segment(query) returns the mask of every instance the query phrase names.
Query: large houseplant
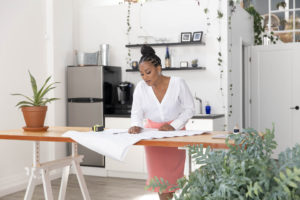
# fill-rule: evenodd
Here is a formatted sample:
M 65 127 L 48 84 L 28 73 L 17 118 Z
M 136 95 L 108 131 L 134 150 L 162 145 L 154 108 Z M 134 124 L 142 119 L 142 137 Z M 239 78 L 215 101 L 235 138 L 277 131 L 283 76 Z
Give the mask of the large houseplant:
M 300 144 L 279 154 L 278 160 L 271 157 L 273 151 L 277 145 L 274 139 L 274 130 L 266 130 L 263 136 L 254 130 L 248 129 L 243 134 L 233 135 L 229 138 L 235 141 L 235 146 L 228 144 L 229 150 L 212 150 L 208 147 L 206 151 L 201 147 L 191 147 L 190 152 L 198 164 L 203 164 L 200 168 L 192 172 L 189 176 L 178 180 L 178 184 L 176 187 L 181 189 L 180 194 L 173 198 L 180 200 L 276 200 L 300 200 Z M 150 187 L 159 187 L 163 190 L 169 185 L 162 179 L 157 178 L 152 180 Z
M 58 82 L 49 83 L 51 76 L 48 77 L 45 81 L 40 89 L 39 90 L 37 85 L 36 80 L 33 75 L 29 72 L 30 80 L 33 93 L 32 97 L 27 96 L 23 94 L 17 93 L 11 95 L 23 96 L 26 100 L 19 101 L 16 105 L 18 107 L 22 110 L 26 126 L 27 127 L 23 127 L 25 131 L 26 130 L 34 131 L 47 130 L 48 127 L 44 127 L 44 123 L 47 109 L 47 103 L 49 103 L 55 100 L 58 100 L 58 98 L 46 98 L 45 95 L 51 90 L 57 87 L 53 86 Z

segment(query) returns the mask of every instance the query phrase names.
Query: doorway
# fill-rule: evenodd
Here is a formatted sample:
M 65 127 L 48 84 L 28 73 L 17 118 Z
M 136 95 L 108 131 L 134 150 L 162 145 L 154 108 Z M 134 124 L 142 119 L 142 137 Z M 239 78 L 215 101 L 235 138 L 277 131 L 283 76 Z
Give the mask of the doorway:
M 241 60 L 240 83 L 241 93 L 240 98 L 240 103 L 241 107 L 240 112 L 241 119 L 240 120 L 242 129 L 243 128 L 249 128 L 250 126 L 251 112 L 250 106 L 251 102 L 250 96 L 251 98 L 251 73 L 250 69 L 251 63 L 251 45 L 243 41 L 241 43 Z

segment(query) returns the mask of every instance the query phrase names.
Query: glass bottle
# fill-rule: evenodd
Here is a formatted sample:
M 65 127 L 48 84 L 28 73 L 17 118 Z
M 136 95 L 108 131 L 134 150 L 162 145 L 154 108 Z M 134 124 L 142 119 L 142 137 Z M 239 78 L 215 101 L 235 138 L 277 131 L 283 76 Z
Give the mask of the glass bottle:
M 167 68 L 171 67 L 170 57 L 169 50 L 169 49 L 170 48 L 166 47 L 165 62 L 165 67 Z

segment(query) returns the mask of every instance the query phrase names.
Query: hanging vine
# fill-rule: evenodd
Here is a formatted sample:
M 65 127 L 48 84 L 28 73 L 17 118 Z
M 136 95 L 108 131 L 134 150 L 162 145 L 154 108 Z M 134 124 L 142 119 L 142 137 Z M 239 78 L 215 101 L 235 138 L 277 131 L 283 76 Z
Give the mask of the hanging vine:
M 131 8 L 131 1 L 128 1 L 127 12 L 126 25 L 127 23 L 127 31 L 126 33 L 128 41 L 128 44 L 130 44 L 130 33 L 131 29 L 132 29 L 130 20 Z M 131 49 L 129 48 L 127 48 L 127 52 L 128 50 L 126 59 L 127 61 L 127 65 L 130 65 L 132 59 L 131 58 Z
M 264 33 L 264 27 L 262 26 L 262 22 L 263 18 L 256 10 L 253 6 L 251 6 L 245 9 L 249 14 L 253 16 L 254 22 L 253 26 L 254 30 L 254 43 L 257 45 L 261 45 L 263 44 L 263 40 L 262 39 L 266 37 L 267 38 L 269 39 L 271 43 L 276 44 L 277 40 L 278 42 L 278 37 L 275 36 L 273 31 L 272 33 L 271 31 L 270 35 Z

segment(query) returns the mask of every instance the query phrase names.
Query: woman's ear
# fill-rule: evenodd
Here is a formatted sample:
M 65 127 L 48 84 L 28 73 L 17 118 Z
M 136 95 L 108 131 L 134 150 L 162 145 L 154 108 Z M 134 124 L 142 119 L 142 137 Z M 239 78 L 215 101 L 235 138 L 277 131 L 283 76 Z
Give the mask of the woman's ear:
M 159 75 L 163 74 L 162 73 L 162 67 L 161 66 L 157 66 L 157 70 Z

